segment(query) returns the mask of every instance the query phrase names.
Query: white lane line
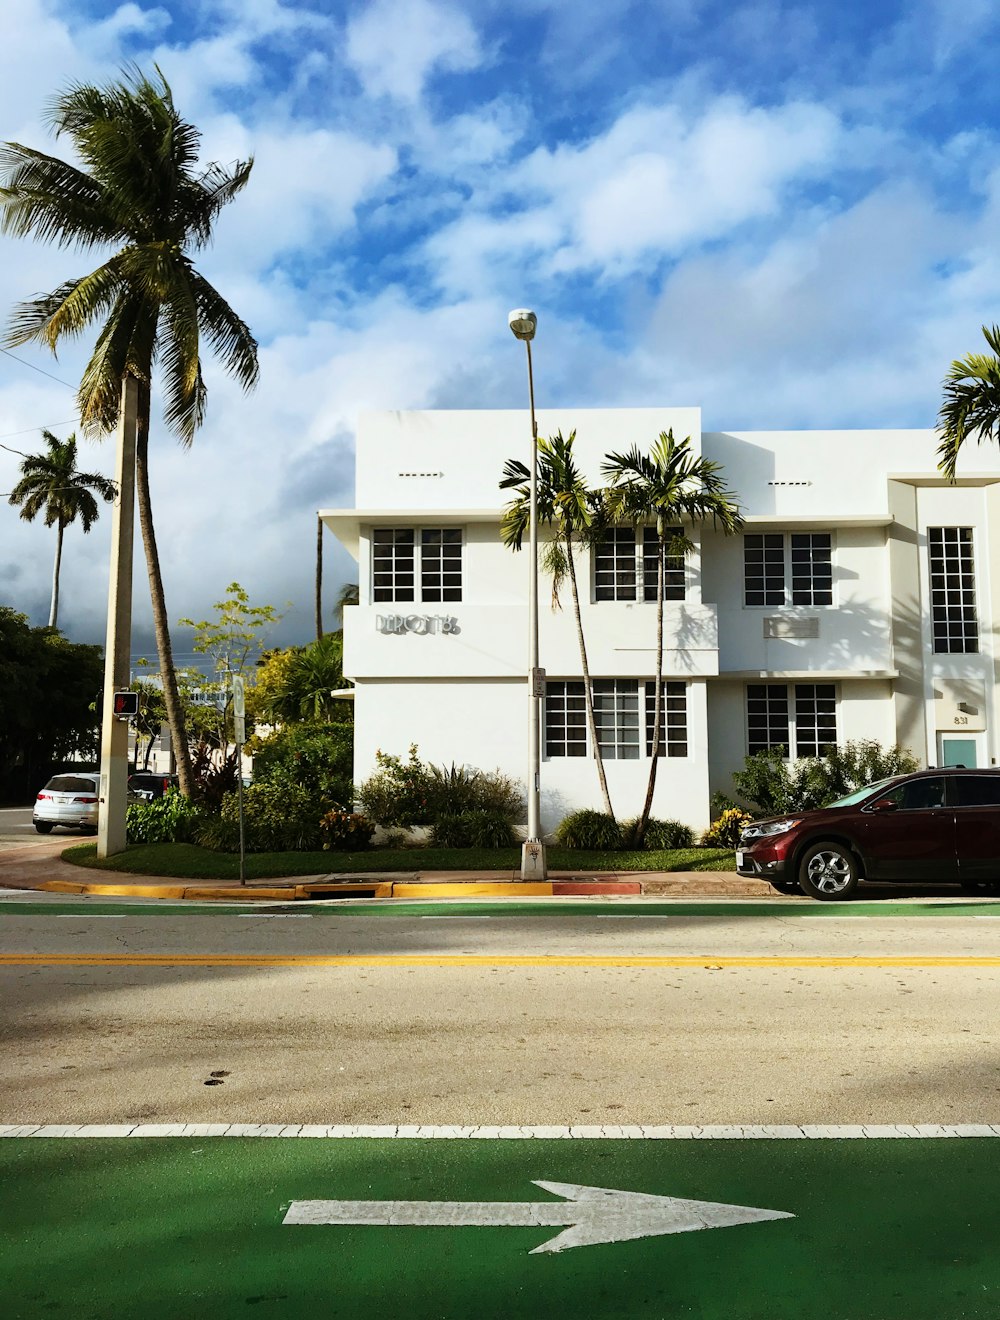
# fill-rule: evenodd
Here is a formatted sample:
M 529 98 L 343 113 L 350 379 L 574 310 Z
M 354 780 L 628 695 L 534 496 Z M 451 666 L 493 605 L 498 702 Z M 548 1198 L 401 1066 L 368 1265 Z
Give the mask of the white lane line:
M 607 919 L 630 920 L 674 920 L 678 918 L 671 915 L 665 914 L 641 914 L 643 913 L 632 914 L 594 913 L 585 915 L 593 915 L 594 918 L 600 920 Z
M 77 913 L 59 913 L 55 914 L 58 919 L 78 920 L 84 917 L 89 920 L 112 919 L 125 919 L 125 914 L 100 914 L 87 912 L 85 909 Z
M 0 1126 L 0 1137 L 81 1138 L 117 1137 L 142 1138 L 179 1137 L 436 1139 L 692 1140 L 919 1139 L 1000 1137 L 1000 1124 L 840 1125 L 651 1125 L 493 1126 L 240 1124 L 178 1123 L 174 1124 L 14 1124 Z
M 240 918 L 262 919 L 312 919 L 313 914 L 307 913 L 279 913 L 250 912 L 237 914 Z
M 493 919 L 490 915 L 469 915 L 455 914 L 453 915 L 422 915 L 420 919 L 424 920 L 439 921 L 487 921 Z

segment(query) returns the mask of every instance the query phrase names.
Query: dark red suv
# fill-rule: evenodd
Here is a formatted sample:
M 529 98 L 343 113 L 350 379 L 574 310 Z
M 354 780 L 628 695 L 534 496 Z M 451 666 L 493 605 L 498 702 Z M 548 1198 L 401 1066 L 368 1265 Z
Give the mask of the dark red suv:
M 860 878 L 876 881 L 959 883 L 969 890 L 1000 892 L 1000 770 L 933 769 L 874 783 L 821 809 L 754 822 L 743 831 L 736 855 L 738 874 L 766 879 L 775 888 L 786 893 L 800 889 L 813 898 L 829 902 L 851 898 Z

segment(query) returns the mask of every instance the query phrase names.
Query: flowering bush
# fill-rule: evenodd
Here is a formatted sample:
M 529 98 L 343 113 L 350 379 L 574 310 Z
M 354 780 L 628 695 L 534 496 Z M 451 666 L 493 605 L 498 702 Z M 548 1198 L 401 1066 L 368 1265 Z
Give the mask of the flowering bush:
M 323 850 L 346 851 L 355 851 L 368 849 L 376 827 L 362 814 L 332 809 L 321 818 L 319 824 Z
M 723 811 L 705 833 L 701 841 L 703 846 L 721 848 L 736 847 L 743 829 L 752 822 L 753 817 L 748 813 L 734 807 Z

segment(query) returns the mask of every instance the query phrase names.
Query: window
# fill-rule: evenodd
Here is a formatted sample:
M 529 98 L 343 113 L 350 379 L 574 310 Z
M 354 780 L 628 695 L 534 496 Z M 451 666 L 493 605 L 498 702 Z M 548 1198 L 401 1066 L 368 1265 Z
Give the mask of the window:
M 747 688 L 748 751 L 750 755 L 772 748 L 784 748 L 790 757 L 822 756 L 826 747 L 836 742 L 836 688 L 834 684 L 796 684 L 790 689 L 787 684 L 749 684 Z
M 642 537 L 638 543 L 635 528 L 611 528 L 594 550 L 595 600 L 642 600 L 655 602 L 657 595 L 657 563 L 658 545 L 655 527 L 642 528 Z M 666 554 L 665 559 L 664 600 L 685 600 L 685 569 L 684 556 Z M 682 530 L 678 527 L 667 529 L 668 546 L 671 538 L 682 536 Z
M 418 601 L 426 603 L 462 601 L 462 533 L 460 528 L 422 529 L 418 532 L 411 528 L 376 528 L 373 532 L 373 601 Z
M 975 594 L 973 551 L 973 529 L 969 527 L 932 527 L 928 529 L 933 647 L 935 653 L 978 652 L 978 627 Z
M 605 679 L 593 681 L 594 707 L 597 736 L 603 757 L 608 760 L 638 759 L 640 755 L 638 681 L 634 679 Z
M 793 605 L 820 606 L 832 605 L 832 539 L 830 533 L 790 533 L 764 533 L 744 535 L 744 604 L 751 607 Z
M 582 681 L 547 681 L 545 692 L 545 750 L 548 757 L 586 756 L 587 750 L 585 689 Z
M 687 736 L 687 684 L 679 681 L 663 682 L 661 729 L 658 755 L 672 757 L 686 757 L 688 753 Z M 655 718 L 655 681 L 645 682 L 646 756 L 652 756 L 652 746 Z
M 881 796 L 879 800 L 889 800 L 894 802 L 899 810 L 915 810 L 939 808 L 945 806 L 945 784 L 942 778 L 933 777 L 916 780 L 911 780 L 895 787 Z

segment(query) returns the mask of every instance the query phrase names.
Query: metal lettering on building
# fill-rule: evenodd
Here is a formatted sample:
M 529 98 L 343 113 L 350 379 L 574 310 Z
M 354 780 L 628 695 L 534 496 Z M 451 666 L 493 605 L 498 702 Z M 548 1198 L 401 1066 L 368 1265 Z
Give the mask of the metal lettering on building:
M 397 614 L 380 615 L 376 616 L 376 628 L 380 633 L 401 635 L 411 633 L 422 635 L 434 634 L 455 635 L 461 633 L 457 618 L 453 616 L 414 614 L 405 615 Z

